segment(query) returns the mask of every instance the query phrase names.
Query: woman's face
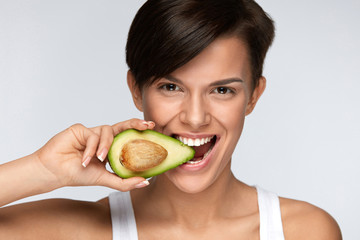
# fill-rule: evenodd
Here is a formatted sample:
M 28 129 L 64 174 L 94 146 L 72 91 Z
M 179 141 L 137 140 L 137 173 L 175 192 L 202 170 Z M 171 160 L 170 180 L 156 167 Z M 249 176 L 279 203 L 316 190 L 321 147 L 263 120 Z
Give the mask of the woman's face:
M 230 165 L 231 157 L 242 131 L 245 116 L 252 111 L 255 104 L 265 87 L 265 79 L 260 79 L 260 83 L 252 95 L 250 68 L 246 47 L 239 39 L 227 37 L 217 39 L 192 60 L 172 73 L 140 91 L 133 87 L 133 80 L 130 72 L 129 77 L 129 85 L 132 90 L 135 103 L 138 109 L 143 111 L 145 120 L 151 120 L 156 123 L 155 130 L 179 139 L 186 144 L 195 146 L 196 153 L 193 160 L 165 173 L 166 177 L 181 190 L 190 193 L 200 192 L 209 186 L 225 171 L 230 171 Z

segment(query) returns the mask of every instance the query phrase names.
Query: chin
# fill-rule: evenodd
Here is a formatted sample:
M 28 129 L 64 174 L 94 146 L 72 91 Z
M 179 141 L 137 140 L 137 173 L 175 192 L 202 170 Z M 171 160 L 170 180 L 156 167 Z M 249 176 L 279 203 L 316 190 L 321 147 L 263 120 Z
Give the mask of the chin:
M 180 173 L 176 173 L 176 169 L 174 169 L 174 171 L 171 170 L 165 174 L 169 180 L 176 188 L 185 193 L 191 194 L 195 194 L 200 193 L 204 191 L 212 185 L 214 181 L 208 177 L 201 176 L 201 174 L 199 175 L 190 175 L 192 176 L 182 174 Z

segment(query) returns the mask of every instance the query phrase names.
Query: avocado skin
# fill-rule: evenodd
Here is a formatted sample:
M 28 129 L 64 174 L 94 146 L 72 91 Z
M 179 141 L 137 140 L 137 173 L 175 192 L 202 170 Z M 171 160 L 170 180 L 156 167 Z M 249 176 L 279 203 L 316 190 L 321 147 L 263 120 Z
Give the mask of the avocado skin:
M 147 130 L 141 131 L 134 129 L 129 129 L 120 133 L 115 137 L 111 146 L 108 153 L 108 157 L 110 165 L 113 170 L 116 174 L 122 178 L 128 178 L 132 177 L 139 176 L 146 178 L 153 177 L 178 166 L 190 160 L 194 157 L 195 151 L 193 148 L 186 145 L 180 141 L 176 139 L 158 132 L 151 130 Z M 156 143 L 162 146 L 168 151 L 168 155 L 164 161 L 159 165 L 147 170 L 140 172 L 135 172 L 125 168 L 120 162 L 120 156 L 123 145 L 129 141 L 133 140 L 135 139 L 143 139 L 151 141 Z

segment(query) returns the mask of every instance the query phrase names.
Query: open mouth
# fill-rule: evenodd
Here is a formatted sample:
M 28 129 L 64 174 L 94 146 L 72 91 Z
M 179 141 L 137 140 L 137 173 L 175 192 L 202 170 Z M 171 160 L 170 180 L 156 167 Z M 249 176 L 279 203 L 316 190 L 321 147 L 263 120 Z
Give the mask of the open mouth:
M 187 164 L 197 164 L 201 162 L 202 160 L 206 158 L 213 148 L 215 144 L 217 139 L 216 134 L 212 136 L 203 138 L 188 138 L 180 136 L 175 136 L 176 138 L 185 144 L 194 148 L 195 152 L 194 158 L 188 161 Z

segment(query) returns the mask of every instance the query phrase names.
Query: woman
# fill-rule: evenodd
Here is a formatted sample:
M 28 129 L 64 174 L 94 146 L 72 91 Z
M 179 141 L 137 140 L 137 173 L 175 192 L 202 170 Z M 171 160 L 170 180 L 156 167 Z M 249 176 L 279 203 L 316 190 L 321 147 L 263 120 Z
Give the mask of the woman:
M 0 196 L 1 206 L 25 197 L 50 191 L 65 186 L 100 185 L 120 190 L 97 202 L 89 202 L 55 199 L 10 206 L 0 209 L 0 238 L 45 239 L 145 239 L 285 239 L 341 239 L 341 233 L 335 221 L 324 211 L 307 203 L 281 198 L 258 187 L 254 188 L 236 179 L 231 171 L 231 157 L 242 131 L 245 116 L 251 113 L 266 86 L 266 80 L 262 75 L 262 68 L 266 53 L 274 37 L 274 29 L 272 21 L 256 3 L 250 0 L 203 1 L 197 0 L 148 0 L 136 15 L 129 33 L 126 56 L 129 69 L 127 80 L 136 107 L 144 113 L 144 120 L 133 119 L 110 126 L 101 126 L 90 129 L 78 124 L 58 134 L 43 147 L 33 154 L 0 166 Z M 194 147 L 196 151 L 194 159 L 149 181 L 139 177 L 127 179 L 121 179 L 105 169 L 105 159 L 114 136 L 129 127 L 141 130 L 152 129 L 180 139 L 185 142 L 198 141 L 207 138 L 212 138 L 209 143 Z

